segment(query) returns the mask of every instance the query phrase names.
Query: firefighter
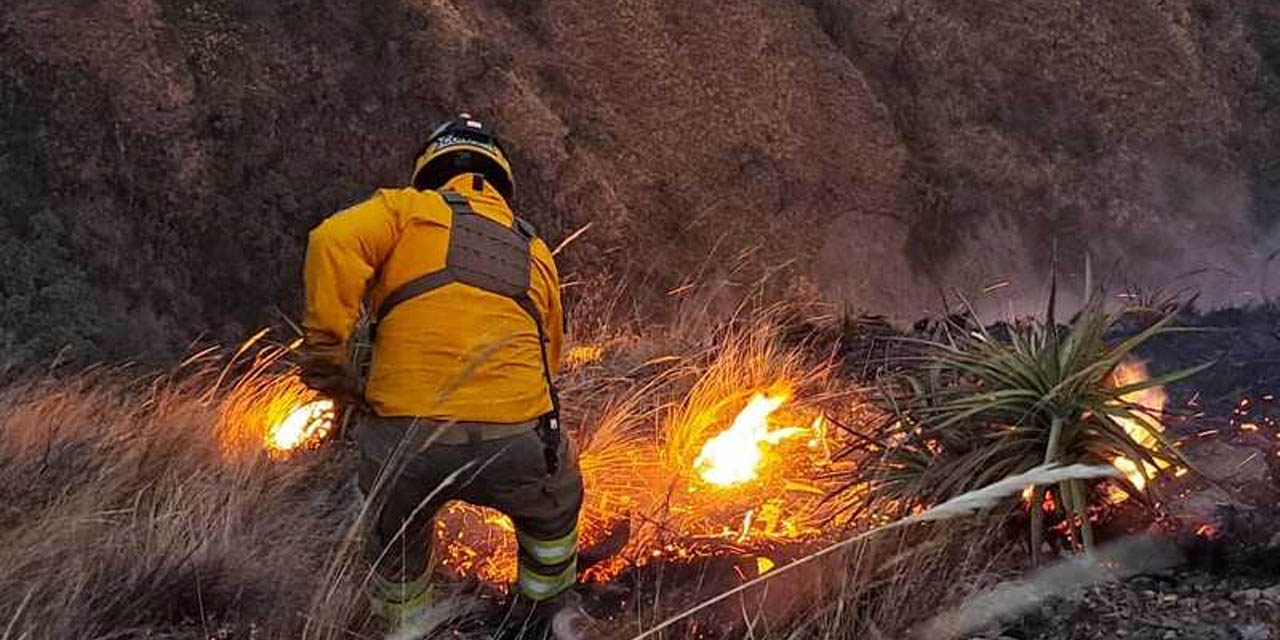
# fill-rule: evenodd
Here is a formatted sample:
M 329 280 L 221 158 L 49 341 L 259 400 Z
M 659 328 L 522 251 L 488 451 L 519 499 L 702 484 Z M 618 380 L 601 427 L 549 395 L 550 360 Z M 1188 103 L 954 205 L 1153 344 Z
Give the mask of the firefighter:
M 417 156 L 410 187 L 380 190 L 367 200 L 329 217 L 310 233 L 305 262 L 303 380 L 316 391 L 367 407 L 352 434 L 360 453 L 359 484 L 370 505 L 372 524 L 368 538 L 374 569 L 367 591 L 373 611 L 395 628 L 425 612 L 431 597 L 433 514 L 448 500 L 462 500 L 503 512 L 515 523 L 519 564 L 516 590 L 527 611 L 574 616 L 582 612 L 572 600 L 577 564 L 577 521 L 583 498 L 583 485 L 574 449 L 560 429 L 555 378 L 560 360 L 563 326 L 558 274 L 550 251 L 531 225 L 512 213 L 513 175 L 504 145 L 490 127 L 466 114 L 438 125 Z M 364 385 L 345 355 L 363 302 L 371 312 L 372 358 Z

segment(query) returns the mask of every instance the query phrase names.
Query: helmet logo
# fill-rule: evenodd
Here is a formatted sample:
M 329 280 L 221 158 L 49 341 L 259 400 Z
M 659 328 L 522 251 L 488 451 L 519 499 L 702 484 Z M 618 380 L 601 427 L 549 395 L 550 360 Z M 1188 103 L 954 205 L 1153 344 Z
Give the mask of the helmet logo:
M 487 141 L 464 135 L 447 134 L 437 138 L 433 143 L 429 152 L 437 152 L 445 148 L 457 145 L 469 145 L 478 146 L 493 153 L 499 153 L 499 150 L 493 145 Z

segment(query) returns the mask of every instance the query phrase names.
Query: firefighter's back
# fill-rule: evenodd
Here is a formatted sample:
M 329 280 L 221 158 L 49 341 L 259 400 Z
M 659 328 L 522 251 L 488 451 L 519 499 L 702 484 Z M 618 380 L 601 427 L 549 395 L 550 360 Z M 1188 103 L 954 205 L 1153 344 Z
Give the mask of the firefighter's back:
M 514 298 L 455 280 L 399 302 L 377 325 L 372 365 L 366 391 L 367 400 L 376 413 L 383 416 L 415 416 L 446 420 L 507 423 L 529 421 L 552 410 L 536 323 Z M 408 189 L 381 192 L 398 228 L 398 241 L 374 281 L 371 296 L 374 310 L 399 288 L 424 275 L 438 272 L 446 267 L 455 214 L 439 192 Z M 535 239 L 529 245 L 528 295 L 543 321 L 555 352 L 559 343 L 559 304 L 555 268 L 545 244 Z M 463 196 L 474 213 L 487 219 L 497 230 L 513 227 L 514 214 L 491 187 L 472 191 L 472 180 L 460 179 L 447 185 L 447 190 Z M 547 354 L 553 364 L 558 354 Z

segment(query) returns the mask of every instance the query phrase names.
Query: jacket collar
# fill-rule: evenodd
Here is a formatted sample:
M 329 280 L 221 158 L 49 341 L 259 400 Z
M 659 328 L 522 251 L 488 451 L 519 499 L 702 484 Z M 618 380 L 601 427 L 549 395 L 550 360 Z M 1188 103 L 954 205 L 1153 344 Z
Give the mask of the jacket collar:
M 498 205 L 505 209 L 509 209 L 509 205 L 495 187 L 487 181 L 482 181 L 482 188 L 478 190 L 474 189 L 477 174 L 469 173 L 456 175 L 444 184 L 439 190 L 451 190 L 461 194 L 471 200 L 489 204 Z

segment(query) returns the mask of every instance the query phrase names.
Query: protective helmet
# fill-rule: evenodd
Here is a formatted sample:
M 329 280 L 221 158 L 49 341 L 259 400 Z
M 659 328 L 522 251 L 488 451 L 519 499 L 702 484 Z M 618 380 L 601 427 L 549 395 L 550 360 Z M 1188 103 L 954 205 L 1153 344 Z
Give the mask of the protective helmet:
M 412 183 L 417 190 L 437 189 L 459 174 L 475 173 L 482 175 L 506 199 L 510 200 L 514 190 L 514 181 L 509 161 L 502 143 L 492 128 L 464 113 L 457 118 L 445 121 L 435 128 L 416 158 Z

